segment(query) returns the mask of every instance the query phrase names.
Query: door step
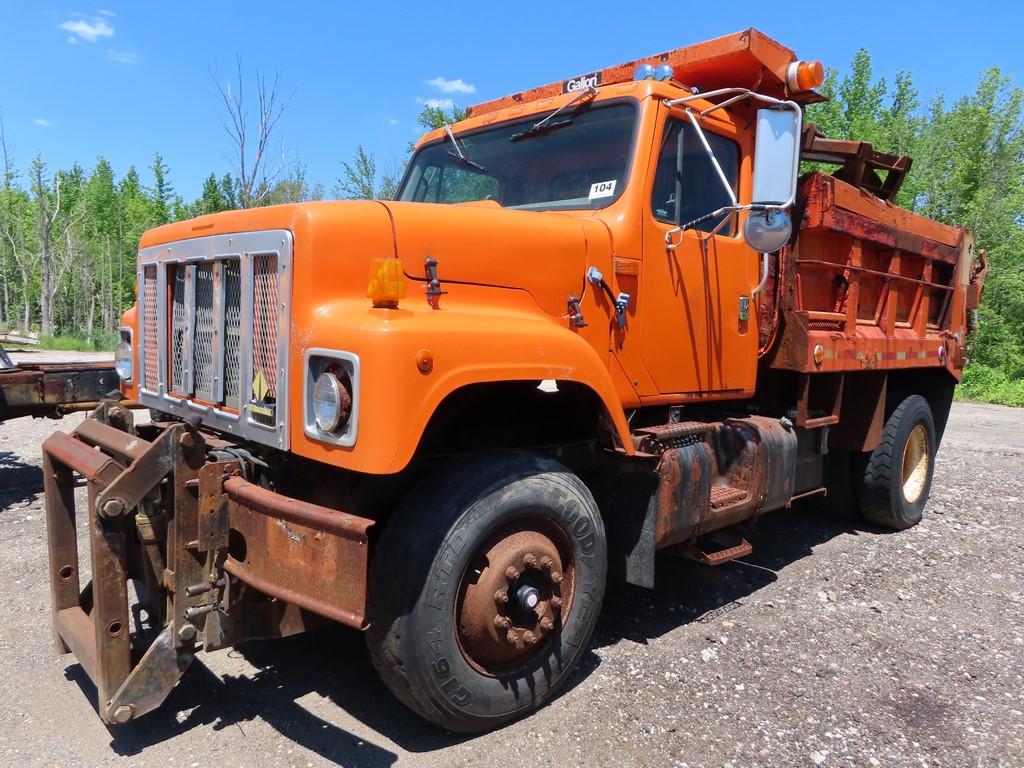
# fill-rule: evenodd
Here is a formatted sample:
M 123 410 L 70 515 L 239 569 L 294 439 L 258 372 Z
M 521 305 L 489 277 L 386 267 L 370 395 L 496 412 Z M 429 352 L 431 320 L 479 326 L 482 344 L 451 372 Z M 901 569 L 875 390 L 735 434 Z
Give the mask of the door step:
M 745 538 L 741 538 L 737 544 L 711 552 L 707 552 L 697 544 L 692 544 L 683 548 L 682 554 L 686 557 L 710 566 L 716 566 L 740 558 L 748 556 L 752 553 L 752 546 Z
M 637 449 L 646 453 L 656 453 L 669 449 L 678 447 L 705 439 L 706 435 L 718 428 L 719 424 L 715 422 L 684 421 L 641 428 L 634 431 L 633 436 Z
M 710 492 L 710 505 L 712 509 L 718 509 L 745 501 L 749 498 L 748 492 L 744 490 L 727 486 L 720 486 L 718 487 L 713 487 Z

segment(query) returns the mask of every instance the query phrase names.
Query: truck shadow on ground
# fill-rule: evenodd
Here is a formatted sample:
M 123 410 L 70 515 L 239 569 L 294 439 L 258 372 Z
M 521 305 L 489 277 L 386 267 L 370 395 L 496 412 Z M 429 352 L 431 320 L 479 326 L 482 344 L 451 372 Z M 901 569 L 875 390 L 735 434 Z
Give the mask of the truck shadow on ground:
M 281 640 L 249 642 L 225 653 L 240 654 L 260 671 L 251 676 L 214 676 L 198 658 L 161 709 L 132 724 L 110 729 L 112 749 L 124 756 L 136 755 L 154 744 L 178 737 L 199 726 L 210 725 L 214 730 L 262 728 L 261 720 L 290 741 L 340 765 L 389 766 L 399 757 L 390 749 L 358 736 L 308 710 L 300 700 L 308 696 L 320 696 L 407 751 L 426 752 L 458 744 L 474 737 L 445 732 L 426 724 L 396 701 L 378 679 L 361 635 L 339 626 Z M 864 528 L 802 509 L 767 516 L 749 538 L 755 553 L 744 560 L 713 568 L 670 557 L 659 559 L 656 590 L 621 587 L 611 589 L 591 645 L 561 696 L 586 680 L 602 661 L 594 650 L 625 640 L 643 643 L 676 629 L 717 619 L 778 578 L 777 571 L 811 554 L 813 547 L 844 533 L 855 534 Z M 95 701 L 95 687 L 77 664 L 68 668 L 67 673 Z
M 18 454 L 10 451 L 0 451 L 0 511 L 4 511 L 15 504 L 35 498 L 42 488 L 42 469 L 37 465 L 24 462 Z

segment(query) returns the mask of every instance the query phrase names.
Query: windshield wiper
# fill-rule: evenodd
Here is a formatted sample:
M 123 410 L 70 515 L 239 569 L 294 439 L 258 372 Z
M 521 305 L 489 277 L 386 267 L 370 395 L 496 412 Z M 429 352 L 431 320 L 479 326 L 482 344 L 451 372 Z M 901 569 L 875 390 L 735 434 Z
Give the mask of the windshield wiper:
M 449 139 L 454 147 L 454 151 L 450 150 L 447 153 L 454 158 L 467 165 L 478 170 L 483 173 L 487 173 L 486 167 L 466 156 L 460 147 L 453 133 L 449 124 L 445 123 L 443 128 Z
M 556 122 L 548 122 L 564 110 L 586 98 L 592 98 L 597 95 L 597 88 L 589 85 L 585 90 L 581 91 L 572 99 L 556 109 L 546 117 L 534 124 L 529 128 L 510 137 L 510 141 L 517 141 L 534 136 L 543 134 L 570 125 L 573 121 L 572 117 Z

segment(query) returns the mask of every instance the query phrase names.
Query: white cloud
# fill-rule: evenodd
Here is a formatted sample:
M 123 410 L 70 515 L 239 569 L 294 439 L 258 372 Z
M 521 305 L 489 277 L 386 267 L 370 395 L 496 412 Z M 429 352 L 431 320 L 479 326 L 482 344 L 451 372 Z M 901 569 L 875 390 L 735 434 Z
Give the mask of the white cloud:
M 94 43 L 101 37 L 112 37 L 114 34 L 114 30 L 105 20 L 98 18 L 94 18 L 91 22 L 84 20 L 66 21 L 60 25 L 60 29 L 70 32 L 74 38 L 79 38 Z
M 107 9 L 101 9 L 97 12 L 101 15 L 109 17 L 116 17 L 117 15 L 116 13 Z
M 138 58 L 138 53 L 109 49 L 107 52 L 107 58 L 117 63 L 126 65 L 134 63 Z
M 54 122 L 50 120 L 42 118 L 37 118 L 33 121 L 35 125 L 43 127 L 50 127 L 54 125 Z
M 446 94 L 451 93 L 470 94 L 475 93 L 475 86 L 466 82 L 460 78 L 451 80 L 439 76 L 425 82 L 429 85 Z
M 437 99 L 433 98 L 425 99 L 417 97 L 416 101 L 420 104 L 433 109 L 450 109 L 454 107 L 454 101 L 450 98 Z
M 399 120 L 395 118 L 389 118 L 387 122 L 388 122 L 388 124 L 392 126 L 397 125 L 399 124 Z
M 67 41 L 68 43 L 74 45 L 79 45 L 82 43 L 81 42 L 78 38 L 73 36 L 68 36 Z

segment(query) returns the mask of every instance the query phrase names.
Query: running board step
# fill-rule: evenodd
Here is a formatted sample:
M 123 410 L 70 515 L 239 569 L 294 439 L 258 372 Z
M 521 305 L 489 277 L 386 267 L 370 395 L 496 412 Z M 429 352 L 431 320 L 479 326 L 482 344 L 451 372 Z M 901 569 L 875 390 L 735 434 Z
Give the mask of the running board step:
M 720 424 L 716 422 L 685 421 L 647 427 L 637 429 L 633 434 L 633 438 L 638 450 L 648 453 L 658 453 L 662 451 L 705 439 L 706 435 L 718 428 Z
M 745 501 L 749 498 L 748 492 L 742 489 L 726 486 L 713 487 L 710 492 L 710 505 L 712 509 L 718 509 Z
M 748 556 L 752 553 L 752 546 L 744 537 L 737 544 L 712 552 L 706 552 L 697 544 L 688 545 L 682 548 L 681 554 L 686 557 L 710 566 L 716 566 L 740 558 Z

